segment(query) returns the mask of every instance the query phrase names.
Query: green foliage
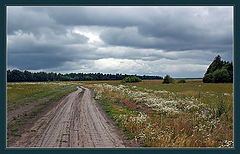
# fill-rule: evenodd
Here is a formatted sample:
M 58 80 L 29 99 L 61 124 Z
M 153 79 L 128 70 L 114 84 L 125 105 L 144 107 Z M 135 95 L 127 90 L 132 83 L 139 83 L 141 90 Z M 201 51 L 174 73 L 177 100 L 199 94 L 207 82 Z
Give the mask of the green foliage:
M 163 80 L 163 84 L 165 84 L 174 83 L 174 79 L 172 78 L 168 75 L 166 75 Z
M 220 56 L 218 55 L 210 65 L 205 74 L 203 78 L 203 82 L 208 83 L 226 83 L 233 82 L 233 64 L 229 62 L 223 61 L 222 61 Z
M 205 76 L 203 78 L 203 82 L 206 83 L 210 83 L 214 82 L 213 76 L 212 73 L 208 73 L 210 74 L 205 74 Z
M 212 62 L 207 70 L 206 74 L 212 73 L 218 69 L 221 69 L 223 65 L 223 61 L 221 61 L 221 58 L 219 54 L 218 56 L 216 56 L 213 62 Z
M 223 68 L 226 69 L 229 75 L 229 82 L 233 82 L 233 65 L 231 61 L 231 63 L 227 62 L 224 62 Z
M 177 82 L 179 83 L 186 83 L 186 80 L 184 79 L 182 79 Z
M 17 131 L 18 130 L 18 126 L 13 126 L 9 128 L 11 129 L 9 130 L 13 131 Z
M 117 73 L 116 75 L 112 74 L 92 73 L 86 73 L 88 74 L 82 73 L 72 73 L 66 74 L 56 73 L 50 72 L 52 73 L 41 72 L 37 72 L 33 73 L 28 71 L 24 71 L 24 72 L 17 70 L 8 70 L 7 73 L 7 81 L 10 82 L 32 82 L 38 81 L 36 82 L 43 81 L 93 81 L 112 80 L 121 80 L 131 75 L 124 74 L 119 74 Z M 162 77 L 160 76 L 148 76 L 144 75 L 142 76 L 135 76 L 138 77 L 144 80 L 149 80 L 162 79 Z
M 48 103 L 45 101 L 38 103 L 37 106 L 44 105 L 46 105 Z
M 18 70 L 11 70 L 13 71 L 8 70 L 7 73 L 7 81 L 16 81 L 14 80 L 20 81 L 20 82 L 25 80 L 25 78 L 24 73 Z
M 211 74 L 213 74 L 213 81 L 216 83 L 223 83 L 231 81 L 230 80 L 230 76 L 227 70 L 223 68 L 224 69 L 219 69 L 215 71 Z
M 143 81 L 141 79 L 135 76 L 130 76 L 125 78 L 120 82 L 124 83 L 128 83 L 139 82 Z

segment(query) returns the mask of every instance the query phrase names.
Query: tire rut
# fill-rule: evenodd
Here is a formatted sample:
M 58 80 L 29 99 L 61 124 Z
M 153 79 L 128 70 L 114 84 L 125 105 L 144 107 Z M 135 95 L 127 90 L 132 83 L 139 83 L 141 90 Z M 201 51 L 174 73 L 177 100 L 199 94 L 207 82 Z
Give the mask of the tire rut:
M 23 134 L 21 138 L 16 142 L 16 147 L 42 147 L 46 148 L 61 147 L 65 148 L 69 147 L 73 147 L 78 148 L 85 147 L 89 148 L 96 147 L 102 148 L 107 147 L 111 148 L 116 147 L 125 147 L 121 136 L 115 132 L 119 131 L 114 127 L 112 123 L 108 121 L 103 112 L 100 112 L 96 103 L 97 103 L 93 98 L 92 92 L 87 88 L 83 87 L 79 88 L 78 86 L 78 90 L 71 93 L 61 101 L 59 102 L 57 106 L 52 109 L 44 116 L 35 122 L 34 126 L 27 132 Z M 82 95 L 78 95 L 81 93 L 82 91 Z

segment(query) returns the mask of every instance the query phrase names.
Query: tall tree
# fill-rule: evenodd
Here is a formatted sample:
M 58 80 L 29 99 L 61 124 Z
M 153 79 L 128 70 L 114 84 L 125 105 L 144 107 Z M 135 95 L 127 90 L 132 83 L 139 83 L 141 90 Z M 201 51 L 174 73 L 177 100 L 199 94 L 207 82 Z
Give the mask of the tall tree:
M 25 80 L 26 81 L 33 81 L 33 74 L 30 72 L 25 70 L 24 72 Z
M 231 61 L 231 63 L 226 61 L 222 61 L 220 55 L 216 56 L 214 60 L 210 65 L 207 70 L 203 78 L 203 82 L 208 83 L 213 83 L 211 82 L 220 83 L 229 82 L 233 82 L 233 65 Z
M 206 74 L 212 73 L 218 69 L 221 69 L 223 65 L 223 61 L 221 61 L 221 59 L 220 55 L 217 55 L 214 60 L 210 65 L 207 70 Z

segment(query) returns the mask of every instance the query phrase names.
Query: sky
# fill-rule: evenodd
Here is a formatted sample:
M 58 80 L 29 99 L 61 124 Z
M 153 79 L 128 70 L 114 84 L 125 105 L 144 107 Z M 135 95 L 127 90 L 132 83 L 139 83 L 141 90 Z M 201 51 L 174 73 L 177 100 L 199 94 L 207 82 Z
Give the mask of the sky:
M 13 69 L 26 70 L 34 72 L 43 71 L 47 72 L 68 73 L 74 72 L 93 73 L 109 73 L 113 74 L 120 73 L 124 74 L 153 75 L 164 76 L 168 74 L 173 77 L 178 78 L 201 78 L 210 64 L 217 55 L 221 56 L 223 60 L 229 61 L 233 60 L 233 6 L 142 6 L 50 6 L 7 6 L 7 69 Z

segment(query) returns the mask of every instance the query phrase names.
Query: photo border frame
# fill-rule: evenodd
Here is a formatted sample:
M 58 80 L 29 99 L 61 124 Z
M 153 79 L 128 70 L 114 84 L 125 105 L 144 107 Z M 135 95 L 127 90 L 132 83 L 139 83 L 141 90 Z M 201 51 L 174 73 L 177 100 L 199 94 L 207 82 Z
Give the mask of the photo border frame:
M 166 154 L 171 153 L 190 153 L 201 154 L 206 153 L 231 154 L 240 153 L 240 91 L 240 76 L 239 72 L 240 60 L 240 45 L 237 43 L 240 43 L 239 36 L 240 38 L 240 1 L 236 0 L 80 0 L 82 1 L 74 0 L 2 0 L 0 3 L 0 21 L 1 25 L 0 32 L 0 45 L 1 49 L 0 56 L 0 87 L 1 91 L 0 96 L 1 103 L 0 110 L 0 116 L 1 120 L 0 129 L 0 153 L 6 154 L 21 153 L 27 154 L 28 153 L 36 153 L 34 154 L 43 153 L 49 154 L 56 153 L 88 153 L 93 154 L 98 153 L 102 154 L 115 153 L 115 154 L 124 152 L 131 153 L 145 154 L 158 153 L 162 153 Z M 7 6 L 233 6 L 234 16 L 234 44 L 233 53 L 234 75 L 234 143 L 234 148 L 116 148 L 74 148 L 70 149 L 58 148 L 8 148 L 6 146 L 6 102 L 6 57 L 7 53 L 6 48 L 7 22 L 6 11 Z

